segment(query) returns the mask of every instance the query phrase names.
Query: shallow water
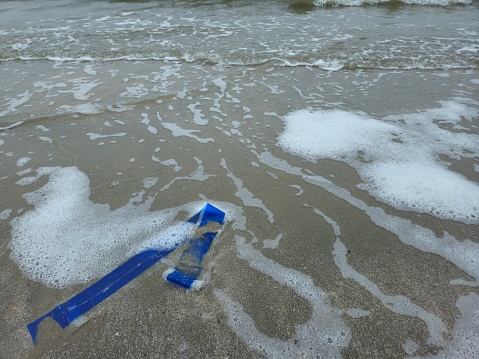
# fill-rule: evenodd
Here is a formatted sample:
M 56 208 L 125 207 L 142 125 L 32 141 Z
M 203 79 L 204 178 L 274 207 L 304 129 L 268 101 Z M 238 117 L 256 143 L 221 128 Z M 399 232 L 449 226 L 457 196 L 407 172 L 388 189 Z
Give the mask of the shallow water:
M 0 207 L 2 311 L 5 319 L 0 328 L 0 357 L 193 357 L 197 355 L 219 357 L 339 357 L 352 358 L 453 357 L 478 355 L 479 204 L 479 77 L 477 55 L 479 47 L 478 4 L 412 5 L 397 2 L 378 5 L 322 7 L 317 3 L 231 1 L 133 2 L 9 1 L 0 5 Z M 34 347 L 24 326 L 118 266 L 162 231 L 176 224 L 177 215 L 192 214 L 207 201 L 227 212 L 227 223 L 205 261 L 203 278 L 208 285 L 197 293 L 188 293 L 161 280 L 161 272 L 177 263 L 181 248 L 62 332 L 47 322 L 39 331 L 39 345 Z

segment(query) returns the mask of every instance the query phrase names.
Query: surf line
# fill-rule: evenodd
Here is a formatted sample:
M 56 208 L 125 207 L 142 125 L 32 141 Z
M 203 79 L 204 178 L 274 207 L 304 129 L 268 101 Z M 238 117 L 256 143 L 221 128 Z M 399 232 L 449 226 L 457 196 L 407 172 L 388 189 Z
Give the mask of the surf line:
M 80 316 L 85 313 L 104 300 L 152 266 L 162 258 L 168 255 L 183 243 L 179 243 L 171 249 L 162 251 L 156 250 L 146 250 L 137 254 L 108 274 L 78 294 L 67 301 L 59 305 L 49 312 L 32 322 L 26 325 L 35 346 L 37 344 L 36 339 L 40 323 L 45 319 L 50 317 L 58 323 L 63 329 Z M 202 209 L 186 222 L 197 224 L 200 228 L 211 222 L 216 222 L 222 226 L 225 218 L 225 213 L 212 205 L 208 203 Z M 216 237 L 217 233 L 212 232 L 208 232 L 196 239 L 190 240 L 189 247 L 184 251 L 190 255 L 201 255 L 195 262 L 200 264 L 204 254 L 209 249 L 212 240 Z M 188 251 L 191 247 L 191 243 L 195 243 L 202 249 L 200 252 Z M 184 286 L 189 287 L 187 281 L 175 281 L 173 282 Z M 190 275 L 194 276 L 197 272 L 187 272 L 184 276 Z M 196 276 L 191 280 L 195 281 L 201 271 L 201 266 Z M 206 244 L 202 245 L 199 241 L 205 241 Z M 183 254 L 180 259 L 180 263 L 182 262 Z

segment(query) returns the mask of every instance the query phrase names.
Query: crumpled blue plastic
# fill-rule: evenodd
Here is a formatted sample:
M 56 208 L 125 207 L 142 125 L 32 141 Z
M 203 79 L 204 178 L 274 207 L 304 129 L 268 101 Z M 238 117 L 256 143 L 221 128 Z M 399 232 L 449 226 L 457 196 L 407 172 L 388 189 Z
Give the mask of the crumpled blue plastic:
M 149 268 L 161 259 L 176 249 L 181 243 L 175 247 L 165 251 L 151 250 L 147 250 L 137 254 L 108 274 L 72 298 L 56 307 L 51 311 L 27 325 L 34 344 L 36 345 L 36 338 L 40 323 L 45 319 L 50 317 L 58 323 L 62 329 L 66 327 L 74 320 L 91 309 L 114 293 Z M 187 221 L 191 223 L 199 223 L 199 228 L 210 222 L 217 222 L 222 225 L 225 217 L 225 213 L 208 203 L 204 208 Z
M 202 270 L 201 264 L 203 257 L 208 251 L 214 238 L 216 237 L 217 233 L 209 232 L 202 235 L 201 237 L 190 240 L 187 248 L 182 254 L 174 271 L 168 274 L 165 279 L 175 284 L 191 289 L 194 282 L 199 276 Z

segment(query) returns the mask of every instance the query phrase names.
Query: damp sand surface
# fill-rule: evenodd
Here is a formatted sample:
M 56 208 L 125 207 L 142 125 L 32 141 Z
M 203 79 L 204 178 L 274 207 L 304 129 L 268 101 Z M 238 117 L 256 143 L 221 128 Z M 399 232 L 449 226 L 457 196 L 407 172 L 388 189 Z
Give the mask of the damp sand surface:
M 6 83 L 0 110 L 0 219 L 1 293 L 0 358 L 91 358 L 95 357 L 154 358 L 224 357 L 249 358 L 335 358 L 473 357 L 478 354 L 479 252 L 478 221 L 479 165 L 479 73 L 473 62 L 459 51 L 452 60 L 465 62 L 453 68 L 413 68 L 399 60 L 399 68 L 355 67 L 343 59 L 287 65 L 270 60 L 252 65 L 177 58 L 150 59 L 10 60 L 1 63 L 2 83 Z M 34 347 L 25 325 L 77 294 L 149 243 L 156 233 L 173 228 L 208 202 L 226 212 L 226 222 L 203 262 L 204 289 L 192 293 L 162 280 L 162 272 L 176 265 L 184 247 L 178 249 L 62 331 L 54 321 L 43 321 Z M 110 23 L 132 30 L 136 26 L 148 26 L 148 19 L 133 24 L 130 11 L 141 12 L 130 2 Z M 367 14 L 367 7 L 356 9 L 333 9 L 337 15 Z M 466 22 L 460 32 L 474 44 L 473 26 Z M 227 34 L 231 25 L 228 21 L 205 36 Z M 411 8 L 393 9 L 399 18 L 410 16 Z M 287 11 L 287 18 L 319 14 Z M 186 30 L 169 19 L 170 32 Z
M 361 178 L 351 164 L 329 159 L 309 160 L 283 152 L 276 142 L 284 128 L 283 117 L 304 105 L 300 94 L 313 84 L 306 80 L 316 75 L 324 81 L 324 86 L 346 86 L 344 77 L 356 74 L 314 72 L 310 69 L 267 69 L 252 69 L 248 81 L 274 73 L 285 82 L 278 82 L 283 95 L 259 97 L 244 87 L 240 103 L 222 101 L 223 121 L 215 120 L 213 106 L 219 90 L 214 84 L 201 93 L 203 117 L 209 119 L 208 125 L 197 125 L 188 106 L 194 98 L 149 99 L 122 113 L 108 110 L 93 114 L 65 115 L 20 125 L 2 133 L 2 200 L 2 206 L 12 211 L 2 222 L 3 303 L 4 317 L 2 349 L 5 357 L 88 357 L 101 356 L 192 357 L 200 353 L 211 356 L 256 357 L 296 353 L 326 353 L 348 357 L 403 357 L 407 342 L 419 354 L 437 353 L 454 338 L 457 318 L 463 315 L 457 305 L 458 299 L 476 295 L 477 265 L 472 268 L 437 248 L 447 237 L 457 244 L 469 242 L 473 247 L 477 241 L 477 226 L 408 211 L 398 211 L 358 188 Z M 160 274 L 178 260 L 181 248 L 85 315 L 80 325 L 71 325 L 63 331 L 54 323 L 46 321 L 40 328 L 37 347 L 33 347 L 24 325 L 85 288 L 92 279 L 61 283 L 55 289 L 45 276 L 53 276 L 50 259 L 44 260 L 45 269 L 32 263 L 35 282 L 26 276 L 12 258 L 43 257 L 35 248 L 35 234 L 47 242 L 51 229 L 23 228 L 32 232 L 32 240 L 21 255 L 12 252 L 12 236 L 21 237 L 13 222 L 40 207 L 27 202 L 24 196 L 48 185 L 49 175 L 38 176 L 38 167 L 69 168 L 88 180 L 80 189 L 66 187 L 56 195 L 68 198 L 76 191 L 93 205 L 109 205 L 100 225 L 114 232 L 113 212 L 146 205 L 148 214 L 167 209 L 180 213 L 179 206 L 209 201 L 227 212 L 228 222 L 205 260 L 207 286 L 198 292 L 187 292 L 164 281 Z M 385 75 L 387 83 L 374 86 L 375 96 L 347 96 L 347 108 L 368 109 L 374 118 L 401 113 L 406 108 L 438 108 L 424 93 L 422 82 L 445 81 L 434 73 L 413 71 Z M 67 251 L 87 236 L 84 211 L 89 209 L 78 207 L 70 219 L 56 232 Z M 471 170 L 473 160 L 453 161 L 454 170 L 477 184 L 477 173 Z M 384 106 L 391 97 L 388 92 L 407 87 L 408 82 L 413 84 L 408 99 L 405 94 Z M 189 131 L 187 135 L 177 136 L 163 125 L 170 122 Z M 465 82 L 472 74 L 455 71 L 446 81 Z M 435 88 L 435 98 L 446 98 L 449 93 L 428 83 L 427 89 Z M 420 244 L 424 234 L 440 244 Z M 234 73 L 222 81 L 237 87 Z M 378 73 L 361 73 L 361 77 L 377 79 Z M 296 79 L 300 88 L 291 90 L 290 82 Z M 468 134 L 477 136 L 477 128 L 471 125 Z M 90 274 L 97 279 L 105 269 Z M 318 333 L 327 322 L 331 329 Z M 242 108 L 247 98 L 250 111 Z M 390 81 L 400 82 L 391 90 Z M 29 157 L 27 164 L 18 159 Z M 98 244 L 106 239 L 97 236 Z

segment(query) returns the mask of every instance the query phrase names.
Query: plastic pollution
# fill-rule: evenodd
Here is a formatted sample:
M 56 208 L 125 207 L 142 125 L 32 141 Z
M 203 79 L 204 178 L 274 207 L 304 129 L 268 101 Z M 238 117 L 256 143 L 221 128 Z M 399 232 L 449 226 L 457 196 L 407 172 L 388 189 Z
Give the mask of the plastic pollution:
M 209 249 L 214 238 L 216 237 L 217 233 L 210 233 L 212 232 L 203 234 L 201 237 L 190 240 L 188 247 L 182 254 L 178 263 L 175 269 L 168 269 L 162 275 L 164 279 L 170 282 L 184 287 L 189 289 L 198 290 L 202 287 L 203 283 L 202 281 L 197 280 L 202 270 L 201 264 L 204 254 L 206 254 Z
M 184 287 L 188 289 L 199 290 L 202 286 L 204 282 L 197 279 L 201 273 L 202 269 L 201 264 L 203 257 L 208 251 L 213 241 L 219 232 L 215 232 L 207 232 L 197 238 L 191 239 L 190 240 L 187 247 L 182 254 L 175 268 L 166 270 L 162 275 L 164 279 L 170 282 Z M 210 205 L 206 204 L 205 211 L 200 220 L 200 228 L 210 222 L 216 222 L 222 225 L 224 221 L 225 213 Z
M 166 251 L 150 250 L 144 251 L 137 254 L 108 274 L 72 298 L 56 307 L 51 311 L 27 325 L 30 334 L 35 345 L 39 325 L 45 319 L 50 317 L 58 323 L 63 330 L 66 327 L 74 320 L 91 309 L 114 293 L 149 268 L 154 264 L 180 246 L 183 243 L 179 243 L 174 247 Z M 204 208 L 186 222 L 198 224 L 200 228 L 210 222 L 216 222 L 223 225 L 225 213 L 210 204 L 206 204 Z M 208 236 L 214 233 L 207 233 L 199 238 L 201 238 L 206 235 Z M 210 244 L 216 234 L 211 239 Z

